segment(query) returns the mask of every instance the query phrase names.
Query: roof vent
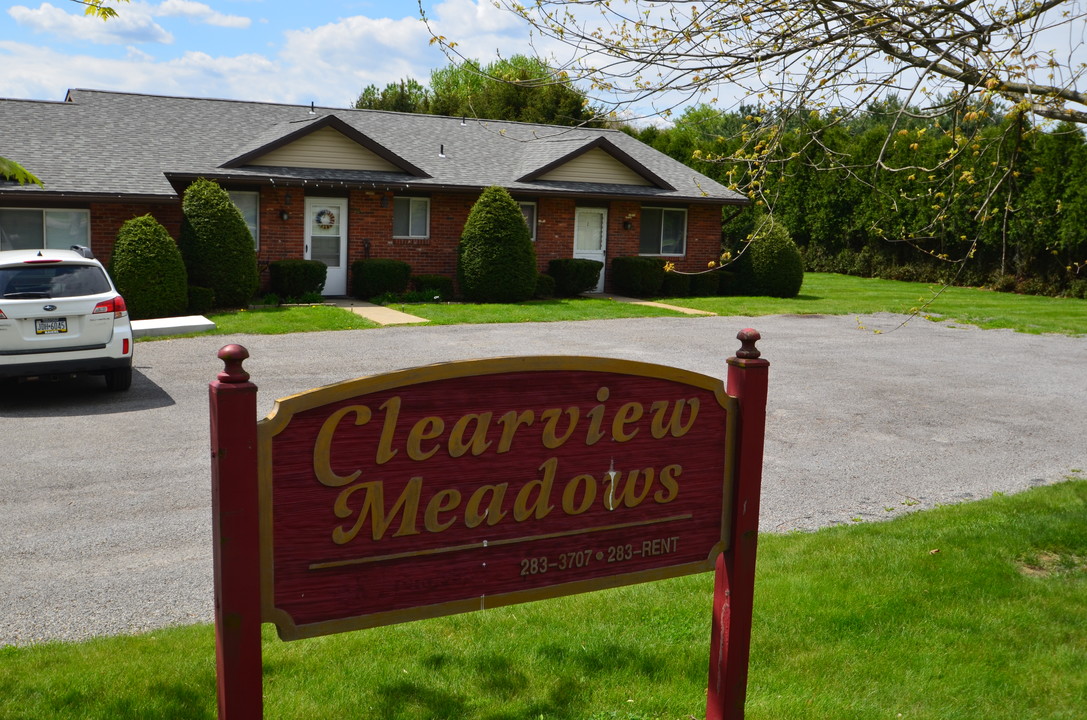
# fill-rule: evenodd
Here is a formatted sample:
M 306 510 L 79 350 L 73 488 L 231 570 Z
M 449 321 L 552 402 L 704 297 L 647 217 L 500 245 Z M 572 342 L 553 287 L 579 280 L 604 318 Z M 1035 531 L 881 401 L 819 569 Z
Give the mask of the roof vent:
M 466 126 L 466 116 L 462 116 L 462 118 L 460 124 L 462 126 Z
M 315 114 L 315 105 L 314 101 L 311 101 L 311 107 L 309 111 L 309 114 Z
M 444 151 L 444 144 L 440 145 L 439 153 L 438 157 L 442 158 L 446 157 Z

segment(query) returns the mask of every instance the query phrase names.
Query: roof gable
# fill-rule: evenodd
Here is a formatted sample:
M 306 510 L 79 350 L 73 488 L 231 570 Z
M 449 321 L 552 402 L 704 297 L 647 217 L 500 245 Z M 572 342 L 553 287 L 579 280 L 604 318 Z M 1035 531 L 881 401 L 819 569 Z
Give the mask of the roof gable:
M 430 177 L 427 173 L 385 148 L 334 115 L 326 115 L 311 122 L 295 123 L 288 129 L 277 127 L 269 141 L 258 140 L 256 146 L 225 162 L 221 167 L 232 168 L 247 166 L 309 168 L 407 173 L 419 177 Z
M 669 190 L 676 189 L 615 145 L 606 138 L 599 137 L 519 178 L 520 182 L 538 181 L 557 181 L 646 186 Z

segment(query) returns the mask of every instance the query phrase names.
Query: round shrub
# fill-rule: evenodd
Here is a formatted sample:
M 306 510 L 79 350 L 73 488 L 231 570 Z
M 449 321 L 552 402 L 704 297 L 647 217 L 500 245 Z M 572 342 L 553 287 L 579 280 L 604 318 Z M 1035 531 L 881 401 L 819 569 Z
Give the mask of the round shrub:
M 440 300 L 450 300 L 453 296 L 454 287 L 452 278 L 446 275 L 434 274 L 422 274 L 410 276 L 410 286 L 413 291 L 424 293 L 430 296 L 431 301 L 434 295 L 438 296 Z
M 187 289 L 188 299 L 188 309 L 189 313 L 197 315 L 204 315 L 210 312 L 216 306 L 215 299 L 215 292 L 210 288 L 190 285 Z
M 690 276 L 690 294 L 696 297 L 715 296 L 719 294 L 721 269 L 712 271 L 699 273 Z
M 131 318 L 140 319 L 177 316 L 184 313 L 188 304 L 186 271 L 182 257 L 173 239 L 165 228 L 149 214 L 126 221 L 118 232 L 111 258 L 110 271 L 118 290 L 124 298 Z
M 599 261 L 581 258 L 560 258 L 549 261 L 547 274 L 554 279 L 554 294 L 560 297 L 573 297 L 582 293 L 595 290 L 599 282 L 600 271 L 603 267 L 603 263 Z
M 637 297 L 650 297 L 657 296 L 664 282 L 665 272 L 662 264 L 658 258 L 635 256 L 614 257 L 611 264 L 611 283 L 617 293 Z
M 761 224 L 740 258 L 734 266 L 741 294 L 786 298 L 794 297 L 799 293 L 803 280 L 803 259 L 797 246 L 792 240 L 786 228 L 768 215 Z
M 216 304 L 225 308 L 245 307 L 254 295 L 259 285 L 259 277 L 252 237 L 240 213 L 227 194 L 218 184 L 201 178 L 194 182 L 185 192 L 182 204 L 183 215 L 179 245 L 188 273 L 190 283 L 213 290 Z
M 354 261 L 351 267 L 351 284 L 352 296 L 364 300 L 385 295 L 398 295 L 406 292 L 411 276 L 411 267 L 407 262 L 386 258 L 371 258 Z
M 470 212 L 465 224 L 458 249 L 458 278 L 461 292 L 468 300 L 478 302 L 519 302 L 533 298 L 537 283 L 536 257 L 529 230 L 519 207 L 507 190 L 497 187 L 491 187 L 484 190 Z
M 542 299 L 547 298 L 553 298 L 556 294 L 556 282 L 555 278 L 548 274 L 542 273 L 537 274 L 537 282 L 533 297 Z
M 269 264 L 270 280 L 270 291 L 282 297 L 288 297 L 299 298 L 309 293 L 320 293 L 324 286 L 327 275 L 327 266 L 322 262 L 315 260 L 295 259 L 276 260 Z

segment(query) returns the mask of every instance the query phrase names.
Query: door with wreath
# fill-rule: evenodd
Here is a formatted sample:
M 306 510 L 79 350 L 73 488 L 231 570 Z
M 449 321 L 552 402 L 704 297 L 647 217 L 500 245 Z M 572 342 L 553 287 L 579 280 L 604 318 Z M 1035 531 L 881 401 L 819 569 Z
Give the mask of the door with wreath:
M 328 267 L 323 296 L 342 296 L 347 294 L 347 199 L 307 198 L 305 202 L 306 224 L 306 232 L 304 258 L 323 262 Z

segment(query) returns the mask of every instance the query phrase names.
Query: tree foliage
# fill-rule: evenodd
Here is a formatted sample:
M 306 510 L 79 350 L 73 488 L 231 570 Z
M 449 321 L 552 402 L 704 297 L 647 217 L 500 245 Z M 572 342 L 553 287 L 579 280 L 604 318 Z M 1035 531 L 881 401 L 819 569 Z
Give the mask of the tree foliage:
M 497 60 L 485 66 L 473 61 L 432 71 L 428 88 L 409 77 L 381 88 L 374 85 L 366 86 L 353 106 L 360 109 L 369 109 L 562 125 L 594 124 L 598 110 L 590 106 L 585 94 L 540 60 L 522 55 L 516 55 L 510 58 Z

